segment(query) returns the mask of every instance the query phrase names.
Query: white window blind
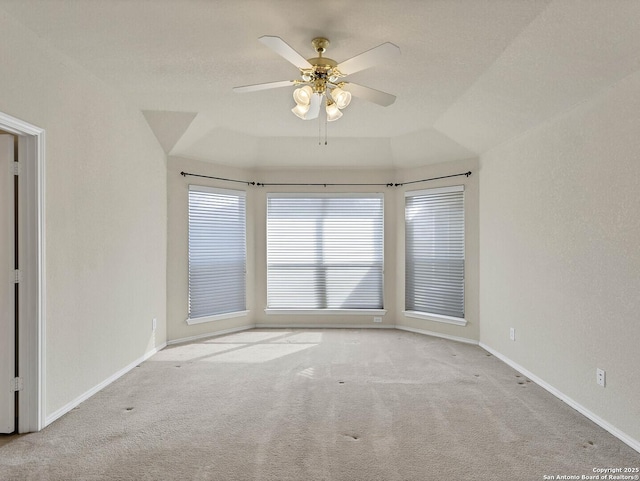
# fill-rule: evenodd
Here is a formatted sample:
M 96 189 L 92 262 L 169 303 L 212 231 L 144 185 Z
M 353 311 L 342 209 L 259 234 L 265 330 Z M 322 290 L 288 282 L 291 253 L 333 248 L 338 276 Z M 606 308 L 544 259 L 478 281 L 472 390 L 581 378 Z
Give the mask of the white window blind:
M 462 185 L 448 188 L 434 189 L 406 193 L 405 212 L 406 235 L 405 240 L 406 263 L 405 270 L 406 279 L 405 288 L 406 297 L 405 302 L 407 311 L 415 311 L 464 319 L 464 280 L 465 270 L 464 227 L 464 190 Z
M 383 194 L 330 194 L 302 195 L 268 194 L 267 222 L 268 307 L 272 309 L 379 309 L 383 307 Z
M 244 192 L 218 189 L 189 185 L 189 319 L 193 319 L 245 310 L 246 306 L 246 205 Z

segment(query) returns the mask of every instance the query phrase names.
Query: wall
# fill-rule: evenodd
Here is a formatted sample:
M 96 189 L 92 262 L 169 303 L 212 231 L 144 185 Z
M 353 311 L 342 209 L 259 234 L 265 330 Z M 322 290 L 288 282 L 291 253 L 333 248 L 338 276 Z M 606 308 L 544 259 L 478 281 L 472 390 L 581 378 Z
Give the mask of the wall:
M 424 184 L 415 184 L 422 188 L 465 183 L 466 188 L 467 218 L 467 295 L 466 300 L 468 325 L 464 327 L 406 318 L 401 314 L 404 307 L 404 191 L 411 187 L 359 186 L 275 186 L 259 187 L 180 175 L 181 171 L 205 175 L 269 183 L 390 183 L 452 174 L 477 169 L 477 159 L 437 165 L 405 171 L 332 169 L 312 170 L 246 170 L 187 159 L 170 157 L 168 161 L 169 214 L 168 269 L 167 289 L 168 295 L 168 337 L 170 341 L 186 339 L 245 326 L 276 326 L 303 325 L 391 327 L 399 323 L 410 328 L 478 341 L 478 179 L 476 171 L 470 178 L 460 177 Z M 385 194 L 385 235 L 384 306 L 387 312 L 382 316 L 382 323 L 373 323 L 373 315 L 278 315 L 265 313 L 267 301 L 266 236 L 266 199 L 269 192 L 381 192 Z M 186 322 L 188 307 L 188 187 L 189 183 L 229 189 L 247 190 L 247 307 L 250 312 L 245 316 L 189 326 Z
M 0 55 L 3 73 L 0 77 L 0 111 L 46 130 L 46 175 L 45 179 L 46 323 L 45 393 L 47 418 L 64 410 L 80 397 L 119 371 L 165 342 L 166 278 L 166 159 L 140 112 L 128 106 L 119 95 L 0 11 Z M 155 334 L 151 329 L 153 317 L 159 320 Z
M 640 214 L 640 163 L 637 156 L 640 150 L 640 74 L 633 74 L 590 101 L 539 127 L 516 140 L 482 156 L 480 176 L 480 282 L 481 342 L 523 367 L 585 408 L 636 440 L 640 440 L 640 351 L 637 346 L 640 335 Z M 595 383 L 597 366 L 607 371 L 607 388 L 600 387 Z M 509 341 L 509 327 L 516 328 L 516 342 Z

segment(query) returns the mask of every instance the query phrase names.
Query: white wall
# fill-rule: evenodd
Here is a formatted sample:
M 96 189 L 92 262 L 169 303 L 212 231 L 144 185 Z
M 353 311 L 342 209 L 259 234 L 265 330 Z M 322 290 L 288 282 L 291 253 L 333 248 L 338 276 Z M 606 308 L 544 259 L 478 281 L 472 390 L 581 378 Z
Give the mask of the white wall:
M 635 440 L 640 440 L 640 348 L 640 194 L 640 72 L 623 80 L 594 99 L 539 127 L 516 140 L 481 157 L 480 178 L 480 283 L 481 341 L 526 369 Z M 607 371 L 607 386 L 603 389 L 596 384 L 596 366 Z M 509 327 L 516 328 L 516 342 L 509 341 Z
M 0 111 L 46 129 L 46 233 L 46 340 L 46 412 L 48 417 L 165 341 L 166 215 L 166 164 L 164 155 L 140 112 L 128 106 L 119 95 L 0 11 L 0 55 L 3 73 L 0 77 Z M 152 317 L 159 319 L 155 336 L 151 329 Z
M 400 323 L 406 327 L 478 341 L 478 177 L 476 171 L 470 178 L 462 177 L 402 187 L 368 186 L 277 186 L 258 187 L 194 177 L 181 177 L 181 171 L 204 175 L 269 183 L 389 183 L 422 179 L 477 169 L 477 159 L 436 165 L 407 171 L 331 169 L 303 170 L 246 170 L 187 159 L 170 157 L 168 161 L 169 222 L 167 291 L 168 295 L 168 340 L 185 339 L 249 325 L 314 325 L 380 327 L 390 327 Z M 268 192 L 384 192 L 385 214 L 385 237 L 384 306 L 388 313 L 382 316 L 382 323 L 373 323 L 373 315 L 277 315 L 264 313 L 267 303 L 266 236 L 266 200 Z M 407 318 L 402 315 L 404 307 L 404 191 L 410 189 L 465 184 L 467 209 L 467 288 L 466 307 L 469 324 L 464 327 Z M 243 190 L 247 191 L 247 308 L 251 311 L 246 316 L 190 326 L 186 324 L 188 305 L 188 183 Z

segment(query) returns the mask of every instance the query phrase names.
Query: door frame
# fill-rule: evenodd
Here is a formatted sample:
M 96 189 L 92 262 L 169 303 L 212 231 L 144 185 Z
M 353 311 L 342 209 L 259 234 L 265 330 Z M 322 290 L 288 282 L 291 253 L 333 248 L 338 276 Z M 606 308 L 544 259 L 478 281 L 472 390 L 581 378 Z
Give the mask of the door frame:
M 23 387 L 19 394 L 18 408 L 19 412 L 18 433 L 38 431 L 45 427 L 46 414 L 45 391 L 45 355 L 46 351 L 45 322 L 45 146 L 45 130 L 23 121 L 0 112 L 0 129 L 18 136 L 19 180 L 19 192 L 18 196 L 19 208 L 19 264 L 22 275 L 19 292 L 18 353 L 19 377 L 23 379 Z

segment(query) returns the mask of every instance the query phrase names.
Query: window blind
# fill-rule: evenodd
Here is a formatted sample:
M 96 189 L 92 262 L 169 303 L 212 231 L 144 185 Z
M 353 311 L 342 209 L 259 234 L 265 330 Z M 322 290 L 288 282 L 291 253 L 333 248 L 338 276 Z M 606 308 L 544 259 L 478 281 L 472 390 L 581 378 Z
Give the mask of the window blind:
M 464 319 L 464 277 L 465 273 L 464 222 L 464 194 L 463 185 L 454 187 L 412 192 L 407 192 L 405 202 L 405 223 L 406 227 L 405 244 L 405 276 L 406 310 L 449 316 Z
M 340 194 L 293 195 L 279 194 L 268 194 L 267 211 L 267 289 L 268 307 L 275 309 L 379 309 L 383 307 L 383 194 L 350 195 Z
M 246 211 L 245 192 L 225 190 L 189 185 L 189 318 L 192 319 L 246 310 Z

